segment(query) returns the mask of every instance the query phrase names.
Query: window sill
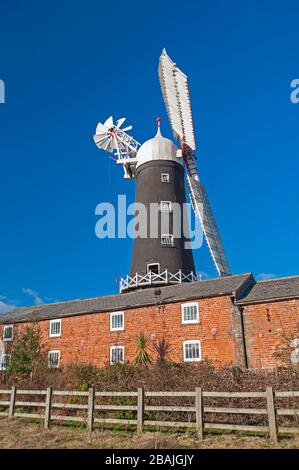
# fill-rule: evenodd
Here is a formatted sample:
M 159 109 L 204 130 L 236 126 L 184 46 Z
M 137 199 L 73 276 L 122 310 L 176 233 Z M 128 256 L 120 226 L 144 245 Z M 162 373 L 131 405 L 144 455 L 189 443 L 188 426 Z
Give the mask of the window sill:
M 194 324 L 198 324 L 200 323 L 199 320 L 193 320 L 191 321 L 182 321 L 182 325 Z

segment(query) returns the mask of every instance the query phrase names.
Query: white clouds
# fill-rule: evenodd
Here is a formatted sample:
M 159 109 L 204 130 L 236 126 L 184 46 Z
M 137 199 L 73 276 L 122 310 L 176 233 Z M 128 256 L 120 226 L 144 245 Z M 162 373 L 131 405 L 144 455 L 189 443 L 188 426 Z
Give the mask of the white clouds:
M 7 296 L 0 294 L 0 315 L 5 314 L 13 310 L 17 307 L 20 302 L 21 301 L 17 300 L 9 299 Z M 30 288 L 26 288 L 22 287 L 22 291 L 25 295 L 30 297 L 31 298 L 30 302 L 35 304 L 36 305 L 44 304 L 45 302 L 38 292 Z M 49 302 L 57 301 L 58 300 L 52 298 L 46 297 L 46 301 Z M 33 303 L 32 301 L 33 298 Z
M 7 313 L 12 310 L 16 308 L 16 306 L 15 305 L 11 305 L 7 303 L 0 300 L 0 315 L 3 314 Z M 0 299 L 5 299 L 5 297 L 1 296 Z
M 273 279 L 277 277 L 275 274 L 271 273 L 259 273 L 256 277 L 257 280 L 268 280 Z
M 40 297 L 39 293 L 29 288 L 25 288 L 23 287 L 22 289 L 23 293 L 24 293 L 29 296 L 33 298 L 34 300 L 35 305 L 39 305 L 44 303 L 43 299 Z
M 8 298 L 6 296 L 2 295 L 0 295 L 0 315 L 3 314 L 7 313 L 12 310 L 16 308 L 16 306 L 5 302 Z
M 14 304 L 19 302 L 20 301 L 8 299 L 8 297 L 1 294 L 0 295 L 0 315 L 5 314 L 17 308 L 17 305 Z M 34 299 L 34 303 L 35 305 L 39 305 L 44 303 L 44 301 L 41 297 L 38 292 L 30 288 L 26 288 L 22 288 L 23 293 L 30 297 Z

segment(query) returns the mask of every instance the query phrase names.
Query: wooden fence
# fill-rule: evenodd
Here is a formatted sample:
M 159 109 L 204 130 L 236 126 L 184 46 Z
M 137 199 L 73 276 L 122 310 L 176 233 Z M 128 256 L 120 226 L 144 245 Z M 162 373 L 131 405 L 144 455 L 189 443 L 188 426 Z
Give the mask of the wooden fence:
M 200 388 L 196 388 L 195 391 L 176 391 L 168 392 L 146 391 L 142 388 L 132 392 L 96 391 L 92 388 L 87 391 L 55 391 L 50 387 L 45 390 L 22 390 L 14 387 L 10 389 L 0 390 L 0 416 L 11 418 L 13 417 L 42 419 L 47 430 L 52 422 L 58 421 L 83 422 L 91 432 L 96 423 L 106 424 L 121 424 L 137 426 L 137 432 L 141 433 L 145 426 L 151 426 L 156 428 L 171 427 L 187 428 L 196 430 L 200 439 L 204 439 L 204 430 L 226 430 L 268 434 L 273 441 L 277 442 L 277 433 L 299 433 L 299 405 L 297 409 L 295 402 L 299 397 L 299 391 L 274 391 L 272 387 L 268 387 L 265 392 L 218 392 L 204 391 Z M 226 415 L 264 415 L 267 425 L 241 424 L 229 424 L 221 422 L 209 422 L 204 418 L 211 413 Z M 210 399 L 216 400 L 231 399 L 256 399 L 262 402 L 262 407 L 245 407 L 207 406 L 206 402 Z M 179 398 L 193 402 L 192 406 L 163 405 L 155 406 L 145 404 L 147 399 L 157 398 L 161 399 L 166 398 L 178 399 Z M 151 418 L 160 412 L 177 414 L 184 413 L 192 416 L 192 420 L 184 421 L 170 420 L 172 421 L 147 419 L 148 414 Z M 103 417 L 103 413 L 125 412 L 134 413 L 135 419 Z M 279 426 L 277 422 L 279 416 L 286 416 L 295 418 L 296 426 Z M 277 407 L 275 399 L 292 399 L 293 408 L 287 408 Z M 134 399 L 135 404 L 100 404 L 105 398 L 111 400 L 122 399 L 131 403 Z M 57 414 L 56 410 L 63 410 L 76 411 L 76 415 Z M 39 401 L 31 401 L 31 397 L 38 397 Z M 28 396 L 27 401 L 21 400 L 22 396 Z M 28 407 L 30 411 L 35 408 L 35 412 L 28 412 Z M 39 414 L 38 410 L 45 410 Z M 77 400 L 82 403 L 73 403 Z M 1 400 L 2 396 L 7 398 Z M 78 411 L 82 414 L 78 416 Z

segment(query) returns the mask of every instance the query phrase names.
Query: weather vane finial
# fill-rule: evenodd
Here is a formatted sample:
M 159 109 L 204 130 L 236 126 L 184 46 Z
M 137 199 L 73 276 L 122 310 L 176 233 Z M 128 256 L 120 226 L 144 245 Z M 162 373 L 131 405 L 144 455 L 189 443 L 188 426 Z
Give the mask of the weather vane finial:
M 157 129 L 157 135 L 161 135 L 160 129 L 161 121 L 161 117 L 158 117 L 156 120 L 158 128 Z

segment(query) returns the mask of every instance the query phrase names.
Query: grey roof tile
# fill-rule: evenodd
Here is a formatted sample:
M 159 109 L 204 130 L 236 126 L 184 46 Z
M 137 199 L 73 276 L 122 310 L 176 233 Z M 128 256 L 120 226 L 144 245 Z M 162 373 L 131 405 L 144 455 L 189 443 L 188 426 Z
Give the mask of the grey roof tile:
M 60 318 L 63 317 L 89 313 L 121 310 L 155 304 L 156 300 L 154 292 L 155 288 L 147 288 L 120 294 L 86 299 L 81 299 L 56 303 L 17 308 L 10 312 L 0 317 L 0 323 L 10 323 L 26 321 L 34 314 L 40 319 Z M 161 287 L 161 295 L 158 300 L 167 303 L 222 295 L 239 294 L 249 283 L 254 282 L 251 273 L 229 276 L 213 279 L 198 281 L 177 285 Z
M 253 303 L 278 299 L 299 297 L 299 276 L 289 276 L 291 277 L 278 278 L 270 280 L 258 281 L 256 283 L 250 291 L 241 298 L 238 299 L 238 304 Z

